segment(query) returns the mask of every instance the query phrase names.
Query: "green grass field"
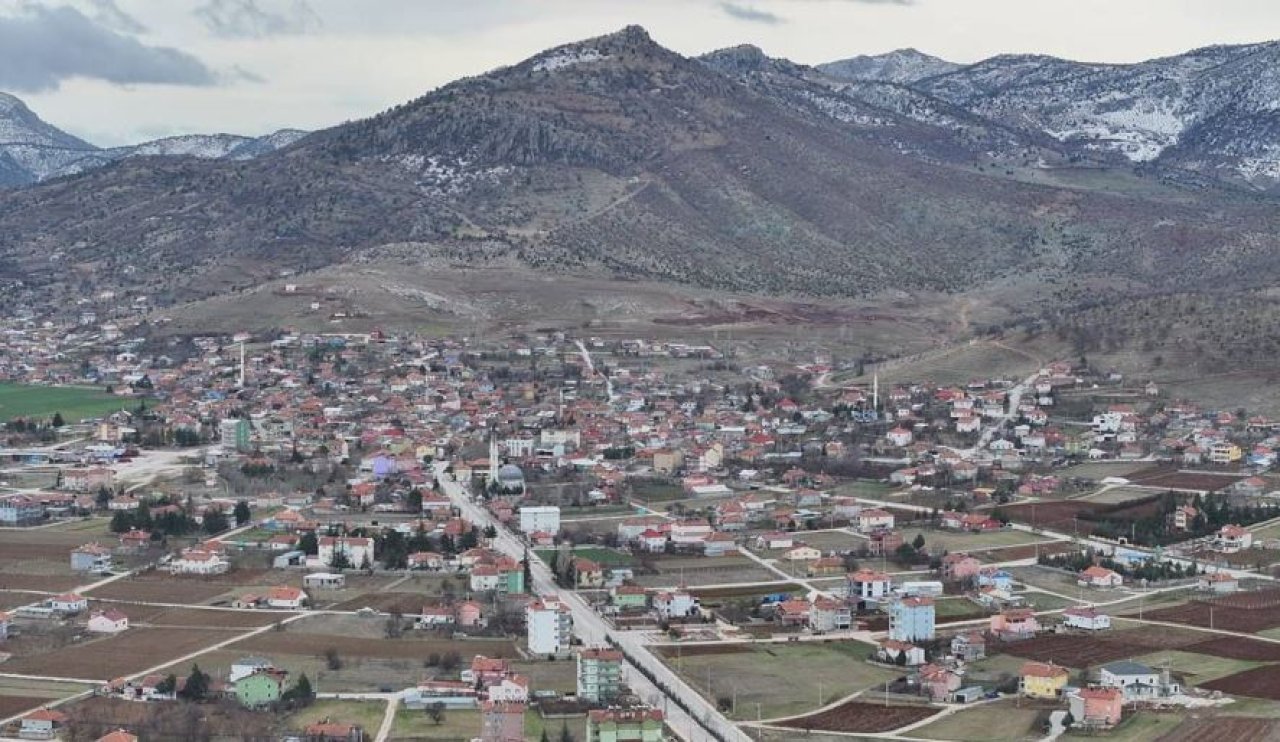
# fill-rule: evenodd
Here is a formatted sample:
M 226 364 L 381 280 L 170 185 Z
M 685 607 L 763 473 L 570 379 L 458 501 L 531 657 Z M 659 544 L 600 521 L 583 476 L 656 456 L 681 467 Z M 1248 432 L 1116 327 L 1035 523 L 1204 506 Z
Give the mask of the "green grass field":
M 911 736 L 940 740 L 952 740 L 958 742 L 984 742 L 988 740 L 1014 740 L 1026 738 L 1032 733 L 1039 711 L 1031 708 L 1019 708 L 1011 701 L 1002 701 L 964 710 L 911 732 Z
M 1151 742 L 1162 739 L 1183 722 L 1186 717 L 1181 714 L 1159 714 L 1148 712 L 1140 712 L 1126 716 L 1117 727 L 1106 733 L 1105 739 L 1115 742 Z M 1065 741 L 1078 740 L 1096 740 L 1100 737 L 1071 733 L 1070 732 L 1058 738 Z
M 630 554 L 611 549 L 599 547 L 584 547 L 573 550 L 573 556 L 592 560 L 603 567 L 620 566 L 629 566 L 632 560 Z M 536 556 L 549 565 L 552 561 L 557 551 L 556 549 L 538 549 L 534 550 Z
M 94 388 L 37 386 L 5 382 L 0 382 L 0 421 L 7 421 L 17 417 L 34 418 L 49 418 L 59 412 L 67 423 L 73 423 L 88 418 L 98 417 L 137 404 L 107 394 L 102 390 Z
M 864 660 L 874 647 L 858 642 L 835 642 L 831 643 L 764 644 L 754 646 L 751 651 L 663 658 L 666 663 L 677 670 L 695 690 L 713 699 L 723 696 L 737 698 L 737 711 L 729 713 L 732 718 L 756 719 L 758 703 L 760 716 L 767 719 L 801 714 L 819 707 L 820 693 L 822 703 L 873 687 L 903 674 L 868 664 Z
M 1052 540 L 1035 534 L 1011 530 L 1002 530 L 979 533 L 918 529 L 907 526 L 901 529 L 905 539 L 910 543 L 918 533 L 925 537 L 925 547 L 936 553 L 942 550 L 950 552 L 976 552 L 987 549 L 1046 542 Z
M 1168 667 L 1172 672 L 1182 675 L 1188 685 L 1195 686 L 1260 666 L 1261 662 L 1238 660 L 1208 655 L 1168 650 L 1163 650 L 1138 657 L 1134 661 L 1156 668 Z

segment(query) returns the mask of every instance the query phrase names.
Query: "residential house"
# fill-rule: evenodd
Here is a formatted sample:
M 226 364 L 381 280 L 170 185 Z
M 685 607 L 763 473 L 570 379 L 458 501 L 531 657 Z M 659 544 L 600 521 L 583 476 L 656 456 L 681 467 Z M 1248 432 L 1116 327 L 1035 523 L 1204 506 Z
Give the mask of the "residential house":
M 846 574 L 846 593 L 848 600 L 856 602 L 880 602 L 888 597 L 892 589 L 892 579 L 888 574 L 865 568 Z
M 553 656 L 566 654 L 571 646 L 572 616 L 569 607 L 554 597 L 544 597 L 530 602 L 526 608 L 527 646 L 531 654 L 541 656 Z
M 653 609 L 661 619 L 684 618 L 700 614 L 701 609 L 699 600 L 686 591 L 677 589 L 668 591 L 661 591 L 655 594 L 653 600 Z
M 274 664 L 269 660 L 265 658 L 256 656 L 247 656 L 234 661 L 231 666 L 228 678 L 228 683 L 234 683 L 240 679 L 246 677 L 260 671 L 274 669 Z
M 501 703 L 488 700 L 481 703 L 481 712 L 482 724 L 479 738 L 480 742 L 518 742 L 524 739 L 525 716 L 528 706 L 524 703 Z
M 577 656 L 577 696 L 593 703 L 606 703 L 620 695 L 623 689 L 622 670 L 624 659 L 622 653 L 616 650 L 599 648 L 582 650 Z
M 1199 577 L 1197 586 L 1199 590 L 1222 594 L 1232 593 L 1239 590 L 1239 581 L 1236 577 L 1224 572 L 1215 572 L 1206 574 Z
M 990 633 L 997 638 L 1004 641 L 1009 641 L 1033 638 L 1040 628 L 1033 610 L 1028 608 L 1013 608 L 990 616 Z
M 57 737 L 59 730 L 68 722 L 68 715 L 53 709 L 41 708 L 22 717 L 19 725 L 18 736 L 23 739 L 40 740 L 48 740 Z
M 1103 630 L 1111 628 L 1111 619 L 1109 615 L 1102 613 L 1091 607 L 1070 607 L 1063 612 L 1063 625 L 1069 627 L 1092 631 Z
M 98 738 L 95 742 L 138 742 L 139 738 L 126 730 L 122 729 L 118 729 Z
M 113 634 L 123 632 L 129 628 L 129 620 L 127 615 L 116 609 L 92 611 L 87 624 L 87 630 L 92 633 L 98 633 Z
M 935 623 L 935 605 L 932 598 L 924 597 L 906 597 L 889 602 L 889 638 L 904 642 L 927 641 L 934 639 Z
M 88 600 L 79 594 L 73 593 L 66 593 L 47 599 L 44 605 L 53 610 L 68 614 L 75 614 L 88 609 Z
M 363 742 L 366 738 L 362 728 L 358 725 L 346 722 L 338 722 L 326 720 L 310 724 L 303 728 L 303 742 Z
M 1027 662 L 1022 665 L 1020 672 L 1020 679 L 1022 694 L 1033 698 L 1054 699 L 1058 697 L 1067 684 L 1070 674 L 1068 669 L 1051 663 L 1033 662 Z
M 510 666 L 508 660 L 500 658 L 492 658 L 482 655 L 474 655 L 470 667 L 462 670 L 459 677 L 464 682 L 486 688 L 499 682 L 511 673 Z
M 169 567 L 171 573 L 177 575 L 209 575 L 226 573 L 231 566 L 222 554 L 217 551 L 201 545 L 184 548 L 179 556 L 170 562 Z
M 822 551 L 807 545 L 801 544 L 790 549 L 784 553 L 783 558 L 788 561 L 811 561 L 819 559 L 822 555 Z
M 868 508 L 860 511 L 856 518 L 856 529 L 864 534 L 880 529 L 893 529 L 895 522 L 893 514 L 888 511 L 877 508 Z
M 1188 505 L 1176 507 L 1172 515 L 1174 528 L 1181 531 L 1187 531 L 1192 529 L 1199 512 L 1195 507 Z
M 308 601 L 308 596 L 303 590 L 287 586 L 276 586 L 269 589 L 265 596 L 265 602 L 267 606 L 274 609 L 297 610 L 302 609 Z
M 976 631 L 959 634 L 953 637 L 950 644 L 950 652 L 956 657 L 965 661 L 976 661 L 984 658 L 986 654 L 986 640 L 982 633 Z
M 588 711 L 585 742 L 661 742 L 665 739 L 664 730 L 664 714 L 659 709 L 609 709 Z
M 373 565 L 376 557 L 374 540 L 366 537 L 336 536 L 321 536 L 318 540 L 318 553 L 313 562 L 320 566 L 331 566 L 342 563 L 349 567 L 362 568 L 366 565 Z
M 774 604 L 775 618 L 781 625 L 793 627 L 808 625 L 811 606 L 807 600 L 799 598 L 793 598 Z
M 1221 553 L 1235 553 L 1252 547 L 1253 541 L 1253 534 L 1245 528 L 1232 524 L 1222 526 L 1214 540 L 1214 548 Z
M 791 549 L 794 545 L 794 536 L 786 532 L 768 532 L 756 537 L 755 542 L 756 549 Z
M 935 703 L 946 701 L 962 684 L 962 676 L 952 668 L 939 664 L 930 663 L 922 666 L 918 670 L 917 677 L 922 693 Z
M 818 596 L 813 601 L 809 615 L 809 624 L 811 629 L 816 632 L 824 632 L 848 629 L 852 624 L 851 612 L 847 604 L 824 596 Z
M 1156 698 L 1180 693 L 1181 689 L 1167 674 L 1145 665 L 1132 661 L 1122 660 L 1104 664 L 1100 670 L 1100 686 L 1108 688 L 1116 688 L 1121 691 L 1126 702 Z
M 95 542 L 87 544 L 72 550 L 70 554 L 70 565 L 72 570 L 80 572 L 100 572 L 110 570 L 112 565 L 112 553 L 110 549 Z
M 1119 688 L 1081 688 L 1067 694 L 1069 712 L 1076 724 L 1089 729 L 1105 729 L 1113 727 L 1120 722 L 1122 714 L 1123 694 Z
M 643 587 L 630 584 L 624 584 L 610 588 L 611 604 L 620 610 L 637 610 L 647 608 L 647 593 Z
M 1098 565 L 1092 565 L 1081 572 L 1077 581 L 1078 585 L 1086 587 L 1110 588 L 1119 587 L 1123 584 L 1123 577 L 1114 571 Z
M 905 642 L 892 639 L 884 639 L 880 641 L 877 653 L 878 659 L 884 662 L 896 664 L 901 664 L 914 667 L 925 663 L 925 654 L 924 649 L 909 642 Z
M 960 552 L 945 555 L 941 561 L 941 575 L 943 580 L 949 582 L 962 582 L 976 577 L 983 567 L 981 562 L 968 554 Z
M 527 677 L 513 673 L 504 677 L 496 683 L 489 685 L 487 689 L 488 699 L 496 702 L 509 703 L 527 703 L 529 699 L 529 681 Z
M 585 558 L 577 557 L 572 560 L 572 566 L 576 589 L 595 589 L 604 587 L 605 576 L 603 568 L 595 562 Z
M 259 670 L 232 683 L 231 691 L 238 703 L 247 708 L 259 708 L 270 705 L 279 701 L 285 689 L 287 671 L 272 668 Z
M 902 535 L 896 531 L 888 528 L 873 530 L 868 536 L 868 551 L 873 556 L 881 556 L 893 554 L 904 542 Z

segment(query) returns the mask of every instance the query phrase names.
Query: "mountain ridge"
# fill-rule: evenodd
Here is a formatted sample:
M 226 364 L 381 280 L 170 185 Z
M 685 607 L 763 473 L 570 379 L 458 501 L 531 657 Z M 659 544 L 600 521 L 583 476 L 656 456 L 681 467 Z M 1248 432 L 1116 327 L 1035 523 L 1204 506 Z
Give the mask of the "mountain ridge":
M 16 190 L 0 202 L 0 304 L 55 306 L 92 291 L 144 292 L 159 306 L 244 289 L 274 275 L 394 258 L 412 272 L 437 266 L 499 264 L 763 294 L 862 297 L 893 291 L 962 292 L 1015 284 L 1037 286 L 1038 303 L 1070 302 L 1100 295 L 1092 280 L 1142 291 L 1183 290 L 1199 285 L 1256 286 L 1280 276 L 1280 216 L 1273 197 L 1203 180 L 1190 183 L 1157 161 L 1136 169 L 1116 158 L 974 113 L 917 87 L 885 82 L 850 83 L 744 46 L 689 59 L 658 45 L 640 28 L 555 47 L 484 75 L 459 80 L 363 120 L 323 130 L 254 160 L 130 157 L 80 175 Z M 963 70 L 926 80 L 931 87 Z

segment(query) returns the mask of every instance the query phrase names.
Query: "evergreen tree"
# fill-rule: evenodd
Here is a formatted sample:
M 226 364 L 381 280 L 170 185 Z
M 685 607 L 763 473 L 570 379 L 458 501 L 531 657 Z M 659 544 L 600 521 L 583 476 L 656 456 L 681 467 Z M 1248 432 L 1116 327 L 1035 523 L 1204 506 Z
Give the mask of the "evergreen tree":
M 192 670 L 179 696 L 185 700 L 192 701 L 201 701 L 205 699 L 208 694 L 210 677 L 205 673 L 203 673 L 197 665 L 193 665 Z
M 233 511 L 233 516 L 237 527 L 245 525 L 249 523 L 252 517 L 251 510 L 247 502 L 242 499 L 237 502 Z
M 310 556 L 314 556 L 318 554 L 318 539 L 314 531 L 308 531 L 302 535 L 299 540 L 297 548 L 301 550 L 306 554 Z
M 51 422 L 51 425 L 56 428 L 62 428 L 65 424 L 64 418 L 60 412 L 55 412 Z

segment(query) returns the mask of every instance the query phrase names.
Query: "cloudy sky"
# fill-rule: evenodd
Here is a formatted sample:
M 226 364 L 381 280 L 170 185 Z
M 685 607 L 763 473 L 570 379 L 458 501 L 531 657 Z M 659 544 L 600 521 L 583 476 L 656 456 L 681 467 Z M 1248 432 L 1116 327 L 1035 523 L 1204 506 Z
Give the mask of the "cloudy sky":
M 545 48 L 639 23 L 660 43 L 688 55 L 741 43 L 754 43 L 772 54 L 809 64 L 909 46 L 962 63 L 1005 52 L 1034 52 L 1090 61 L 1132 62 L 1214 43 L 1244 43 L 1280 38 L 1280 2 L 1261 0 L 0 0 L 0 90 L 18 95 L 49 122 L 99 145 L 117 145 L 179 133 L 220 131 L 258 135 L 284 127 L 313 129 L 372 114 L 457 78 L 515 62 Z

